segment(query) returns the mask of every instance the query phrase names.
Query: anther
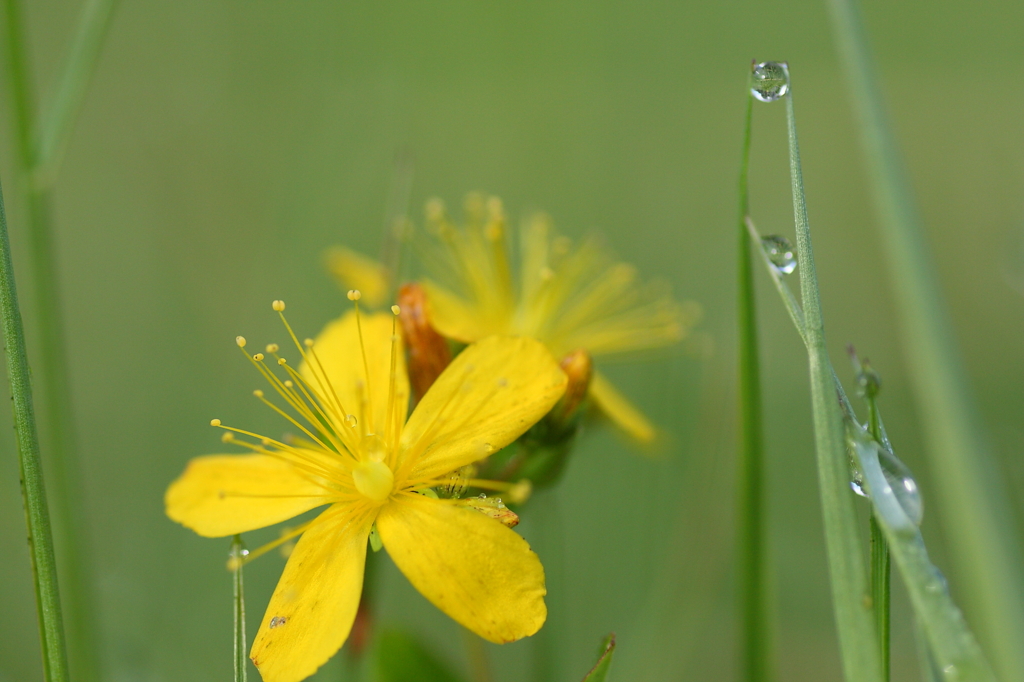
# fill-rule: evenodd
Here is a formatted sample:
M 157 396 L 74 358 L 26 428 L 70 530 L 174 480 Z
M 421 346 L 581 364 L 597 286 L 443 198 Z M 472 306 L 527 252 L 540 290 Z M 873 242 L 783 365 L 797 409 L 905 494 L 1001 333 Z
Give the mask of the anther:
M 257 353 L 253 355 L 253 360 L 257 362 L 260 362 L 264 360 L 264 355 L 261 353 Z
M 246 344 L 246 339 L 242 336 L 238 336 L 237 335 L 235 340 L 237 345 L 240 347 L 244 348 Z
M 357 301 L 361 299 L 361 291 L 356 289 L 348 291 L 347 296 L 350 301 Z
M 278 360 L 278 364 L 281 366 L 287 364 L 287 360 L 284 358 L 279 358 Z
M 400 307 L 397 305 L 393 305 L 391 306 L 391 310 L 395 316 L 399 315 L 401 311 Z
M 221 421 L 220 419 L 213 419 L 210 421 L 210 425 L 216 427 L 220 426 L 222 422 Z
M 261 445 L 265 447 L 266 447 L 270 446 L 272 442 L 269 438 L 265 437 L 261 439 Z
M 228 443 L 234 441 L 235 437 L 232 432 L 223 432 L 221 439 L 223 443 Z
M 303 342 L 305 346 L 305 347 L 310 348 L 314 345 L 314 341 L 310 338 L 306 338 Z
M 278 344 L 271 343 L 267 345 L 265 349 L 267 353 L 273 354 L 278 352 L 279 348 Z
M 253 395 L 258 398 L 263 398 L 265 393 L 261 390 L 258 389 L 253 391 Z
M 291 388 L 294 386 L 293 382 L 290 380 L 286 380 L 283 382 L 286 387 Z
M 274 300 L 272 303 L 272 307 L 274 311 L 281 312 L 285 310 L 285 304 L 283 300 Z

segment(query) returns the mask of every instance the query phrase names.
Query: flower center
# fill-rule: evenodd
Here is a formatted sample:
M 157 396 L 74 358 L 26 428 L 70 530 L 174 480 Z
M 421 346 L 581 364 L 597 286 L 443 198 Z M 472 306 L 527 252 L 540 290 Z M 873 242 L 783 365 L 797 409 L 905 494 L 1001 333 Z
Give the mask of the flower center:
M 356 489 L 364 496 L 375 502 L 384 502 L 394 489 L 394 476 L 391 470 L 383 461 L 370 460 L 360 462 L 351 470 Z

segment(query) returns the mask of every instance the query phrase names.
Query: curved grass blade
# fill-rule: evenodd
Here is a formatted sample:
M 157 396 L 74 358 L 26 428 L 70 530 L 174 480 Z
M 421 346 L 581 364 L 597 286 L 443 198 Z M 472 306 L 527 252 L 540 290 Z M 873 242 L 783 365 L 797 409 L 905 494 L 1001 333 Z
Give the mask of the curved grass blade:
M 876 633 L 871 611 L 865 604 L 870 604 L 869 587 L 853 501 L 849 489 L 848 455 L 846 451 L 842 409 L 837 399 L 837 384 L 826 350 L 823 320 L 807 215 L 793 105 L 793 91 L 791 87 L 786 98 L 791 175 L 801 292 L 805 326 L 805 338 L 809 359 L 813 418 L 820 488 L 833 599 L 845 677 L 848 682 L 867 681 L 880 682 L 883 678 Z

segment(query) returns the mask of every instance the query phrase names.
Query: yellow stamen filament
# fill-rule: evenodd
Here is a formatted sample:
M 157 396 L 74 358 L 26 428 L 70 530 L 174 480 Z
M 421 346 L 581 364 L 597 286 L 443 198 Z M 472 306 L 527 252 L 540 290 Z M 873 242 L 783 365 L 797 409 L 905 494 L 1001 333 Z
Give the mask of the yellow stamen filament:
M 363 413 L 365 424 L 366 433 L 375 433 L 373 421 L 372 408 L 374 404 L 372 397 L 371 381 L 368 362 L 362 329 L 360 308 L 358 302 L 361 295 L 358 290 L 354 290 L 349 293 L 349 299 L 354 302 L 355 313 L 360 347 L 364 366 L 366 403 L 366 408 Z
M 300 535 L 308 529 L 315 519 L 303 524 L 278 538 L 240 557 L 230 557 L 227 563 L 227 567 L 229 571 L 234 571 L 290 540 Z

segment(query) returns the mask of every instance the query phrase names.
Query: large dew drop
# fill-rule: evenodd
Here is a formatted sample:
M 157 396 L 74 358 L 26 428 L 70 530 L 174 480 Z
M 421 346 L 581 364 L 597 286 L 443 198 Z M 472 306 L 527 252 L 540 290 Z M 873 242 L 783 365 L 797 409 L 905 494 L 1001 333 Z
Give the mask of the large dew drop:
M 886 448 L 878 448 L 879 460 L 884 475 L 901 507 L 913 523 L 919 526 L 923 518 L 923 501 L 917 483 L 908 467 Z
M 795 269 L 797 265 L 794 249 L 787 239 L 778 235 L 768 235 L 761 239 L 762 247 L 777 273 L 781 275 L 787 275 L 792 273 Z
M 785 96 L 789 90 L 789 80 L 788 67 L 785 62 L 763 62 L 754 64 L 752 71 L 752 81 L 751 92 L 756 99 L 763 102 L 773 102 Z
M 859 426 L 848 426 L 848 434 L 856 456 L 851 458 L 851 487 L 857 494 L 872 498 L 877 512 L 896 530 L 905 531 L 916 530 L 923 518 L 923 501 L 915 479 L 909 469 L 886 447 L 882 447 Z

